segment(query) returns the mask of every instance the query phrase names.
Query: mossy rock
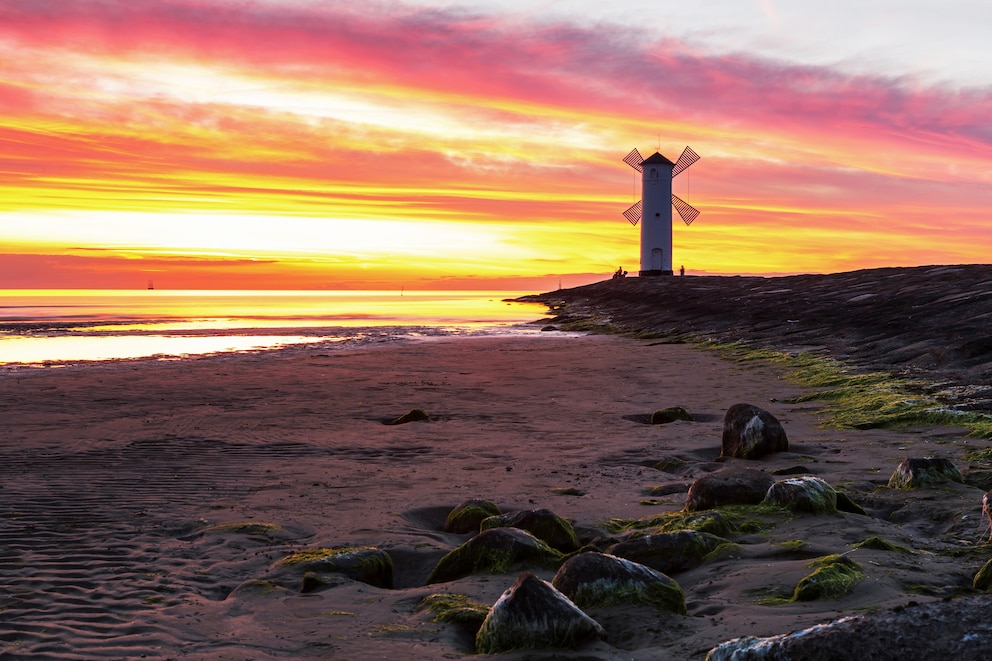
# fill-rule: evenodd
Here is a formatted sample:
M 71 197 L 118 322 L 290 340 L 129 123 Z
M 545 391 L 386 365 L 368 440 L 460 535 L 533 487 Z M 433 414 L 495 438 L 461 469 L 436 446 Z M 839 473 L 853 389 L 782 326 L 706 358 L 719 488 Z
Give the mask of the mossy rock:
M 849 591 L 863 576 L 862 567 L 857 563 L 842 555 L 835 554 L 815 560 L 809 565 L 818 567 L 815 571 L 802 579 L 796 586 L 793 593 L 792 601 L 811 601 L 823 599 L 833 599 L 841 596 Z
M 837 505 L 838 511 L 843 512 L 857 514 L 867 516 L 866 510 L 856 503 L 849 495 L 842 491 L 836 491 Z
M 780 506 L 797 513 L 828 514 L 834 514 L 838 512 L 836 491 L 826 482 L 819 478 L 807 476 L 776 481 L 767 491 L 765 500 L 768 504 Z
M 853 545 L 855 548 L 859 548 L 907 554 L 913 554 L 913 551 L 906 547 L 891 543 L 877 536 L 870 536 L 864 540 Z
M 691 530 L 656 534 L 625 541 L 615 545 L 607 550 L 610 554 L 642 564 L 665 574 L 669 574 L 693 568 L 707 562 L 718 549 L 724 548 L 731 543 L 723 537 Z
M 989 560 L 975 575 L 973 579 L 973 587 L 977 590 L 988 592 L 992 586 L 992 560 Z
M 757 469 L 732 467 L 719 470 L 697 478 L 690 486 L 686 497 L 685 510 L 690 511 L 708 510 L 717 507 L 729 505 L 756 505 L 762 502 L 766 496 L 769 488 L 775 483 L 775 478 L 767 472 Z
M 397 425 L 420 421 L 429 421 L 431 417 L 422 409 L 416 408 L 384 423 L 388 425 Z
M 488 605 L 473 601 L 466 595 L 450 593 L 436 593 L 424 597 L 421 601 L 421 607 L 426 608 L 433 616 L 434 621 L 460 625 L 466 628 L 474 637 L 484 621 L 489 611 Z
M 283 597 L 292 594 L 288 589 L 271 581 L 259 579 L 253 579 L 243 583 L 232 591 L 228 598 L 259 597 L 269 597 L 274 596 Z
M 347 547 L 345 548 L 318 548 L 301 550 L 278 561 L 273 568 L 273 579 L 283 585 L 289 585 L 293 579 L 303 592 L 316 591 L 334 583 L 324 578 L 329 575 L 344 577 L 378 587 L 392 589 L 394 566 L 389 553 L 374 547 Z
M 552 585 L 583 609 L 606 607 L 617 605 L 648 605 L 660 610 L 686 615 L 686 609 L 684 593 L 678 583 L 664 574 L 644 565 L 612 555 L 594 552 L 587 552 L 573 556 L 562 564 L 552 581 Z
M 515 565 L 522 564 L 546 568 L 557 568 L 563 558 L 562 554 L 528 532 L 514 528 L 492 528 L 482 532 L 448 553 L 438 561 L 427 580 L 428 584 L 451 581 L 473 574 L 483 572 L 496 574 L 506 572 Z
M 577 550 L 580 545 L 572 524 L 567 520 L 546 509 L 526 510 L 489 517 L 483 520 L 480 525 L 481 530 L 504 527 L 516 528 L 527 531 L 553 548 L 566 553 Z
M 461 503 L 450 511 L 445 521 L 443 528 L 445 532 L 460 534 L 478 532 L 482 521 L 487 518 L 500 515 L 501 511 L 497 505 L 487 500 L 479 499 L 471 499 Z
M 277 524 L 254 522 L 233 522 L 229 523 L 219 524 L 208 527 L 204 530 L 204 534 L 235 534 L 255 537 L 278 538 L 285 538 L 290 536 L 288 532 L 281 526 Z
M 655 425 L 671 423 L 679 420 L 684 421 L 693 421 L 693 417 L 681 406 L 675 406 L 658 410 L 652 413 L 650 420 L 650 424 Z
M 718 510 L 707 510 L 696 512 L 678 512 L 661 514 L 640 519 L 613 519 L 607 522 L 606 526 L 608 531 L 614 534 L 632 531 L 630 539 L 647 534 L 655 534 L 685 530 L 693 530 L 721 536 L 725 536 L 736 531 L 734 517 Z
M 927 458 L 909 458 L 902 461 L 892 474 L 888 482 L 888 488 L 910 489 L 937 486 L 951 482 L 963 483 L 963 479 L 958 469 L 949 459 L 941 458 L 925 457 Z
M 567 648 L 574 649 L 586 642 L 605 639 L 606 633 L 602 626 L 586 614 L 549 583 L 528 572 L 523 572 L 510 588 L 505 591 L 489 611 L 476 636 L 476 651 L 481 654 L 499 654 L 515 650 Z

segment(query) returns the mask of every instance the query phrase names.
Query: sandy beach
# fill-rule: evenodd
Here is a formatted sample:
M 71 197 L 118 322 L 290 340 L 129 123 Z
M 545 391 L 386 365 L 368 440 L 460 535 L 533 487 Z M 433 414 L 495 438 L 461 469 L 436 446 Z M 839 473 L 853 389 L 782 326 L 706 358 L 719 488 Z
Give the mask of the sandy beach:
M 165 362 L 130 361 L 0 373 L 0 655 L 5 658 L 364 659 L 454 659 L 473 654 L 472 637 L 460 626 L 435 621 L 420 601 L 434 592 L 458 593 L 491 605 L 520 572 L 477 575 L 426 586 L 428 574 L 443 555 L 470 537 L 442 531 L 449 509 L 468 498 L 490 499 L 506 512 L 544 507 L 572 521 L 581 542 L 604 548 L 620 538 L 604 525 L 612 518 L 636 519 L 682 509 L 689 482 L 730 465 L 816 476 L 844 490 L 867 514 L 799 515 L 776 521 L 766 529 L 731 535 L 737 549 L 694 569 L 671 574 L 686 594 L 686 617 L 632 605 L 590 610 L 609 635 L 578 650 L 520 651 L 498 657 L 518 659 L 704 659 L 708 650 L 732 637 L 777 635 L 852 614 L 888 611 L 970 594 L 972 577 L 990 556 L 981 499 L 987 471 L 962 459 L 962 454 L 989 444 L 947 427 L 855 431 L 822 428 L 819 403 L 786 403 L 801 391 L 768 365 L 732 363 L 695 347 L 612 335 L 579 336 L 552 332 L 510 338 L 444 338 L 341 351 L 300 349 Z M 344 578 L 309 594 L 288 588 L 256 589 L 282 558 L 301 549 L 368 546 L 386 550 L 394 563 L 394 585 L 387 589 Z M 760 406 L 778 417 L 788 434 L 791 450 L 761 460 L 719 460 L 723 413 L 740 401 Z M 809 571 L 811 558 L 849 552 L 865 570 L 865 578 L 841 598 L 768 605 L 767 596 L 786 593 Z M 899 461 L 914 456 L 946 456 L 962 469 L 966 483 L 918 492 L 884 488 Z M 696 419 L 661 425 L 644 424 L 651 411 L 678 404 Z M 913 551 L 900 553 L 854 546 L 872 535 Z M 398 425 L 382 424 L 416 407 L 428 412 L 430 420 Z M 554 570 L 533 569 L 548 580 Z

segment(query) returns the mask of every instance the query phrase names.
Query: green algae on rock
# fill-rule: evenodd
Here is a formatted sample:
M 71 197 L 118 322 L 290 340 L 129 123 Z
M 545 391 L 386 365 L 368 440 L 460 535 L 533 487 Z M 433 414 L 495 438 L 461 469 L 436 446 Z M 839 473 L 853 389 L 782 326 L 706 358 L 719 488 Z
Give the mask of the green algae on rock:
M 480 525 L 483 520 L 492 516 L 497 516 L 502 513 L 499 507 L 490 501 L 482 499 L 470 499 L 459 504 L 450 511 L 444 523 L 443 531 L 459 534 L 471 533 L 480 531 Z
M 665 574 L 686 570 L 703 564 L 713 557 L 721 549 L 725 549 L 732 543 L 723 537 L 691 530 L 650 535 L 620 542 L 607 550 L 610 554 L 642 564 Z
M 514 528 L 492 528 L 482 532 L 451 551 L 439 560 L 427 580 L 428 584 L 452 581 L 476 573 L 486 572 L 496 574 L 506 572 L 518 563 L 556 569 L 563 559 L 562 554 L 528 532 Z
M 863 576 L 862 566 L 843 555 L 835 554 L 818 558 L 811 563 L 810 567 L 818 567 L 815 571 L 802 579 L 796 586 L 793 593 L 792 601 L 810 601 L 822 599 L 831 599 L 841 596 L 849 591 Z
M 328 583 L 321 578 L 325 575 L 338 575 L 381 588 L 392 588 L 394 566 L 391 558 L 387 552 L 374 547 L 348 547 L 344 548 L 318 548 L 302 550 L 288 556 L 277 562 L 274 567 L 277 577 L 296 576 L 303 591 L 314 591 Z
M 606 638 L 606 633 L 602 626 L 586 614 L 564 595 L 547 582 L 528 572 L 522 572 L 512 586 L 504 592 L 490 610 L 476 636 L 476 651 L 482 654 L 497 654 L 514 650 L 531 649 L 575 648 L 586 642 Z
M 902 461 L 892 474 L 888 482 L 888 488 L 910 489 L 937 486 L 951 482 L 963 483 L 963 479 L 958 469 L 949 459 L 943 458 L 927 457 L 923 458 L 909 458 Z
M 682 615 L 687 614 L 684 594 L 678 583 L 664 574 L 644 565 L 612 555 L 595 552 L 587 552 L 573 556 L 562 564 L 552 581 L 552 585 L 583 609 L 627 604 L 634 605 L 649 605 L 658 609 Z
M 650 419 L 650 424 L 654 425 L 665 424 L 677 421 L 693 421 L 694 419 L 690 413 L 686 409 L 681 406 L 673 406 L 658 410 L 653 412 Z
M 422 607 L 427 609 L 433 616 L 434 621 L 462 625 L 469 629 L 474 637 L 488 614 L 489 606 L 481 603 L 472 601 L 467 595 L 452 593 L 434 593 L 423 598 L 420 603 Z
M 834 514 L 838 512 L 836 491 L 826 482 L 819 478 L 807 476 L 777 481 L 770 486 L 764 499 L 770 504 L 780 506 L 797 513 L 828 514 Z
M 578 549 L 580 545 L 577 536 L 571 523 L 548 509 L 537 509 L 535 510 L 525 510 L 489 517 L 483 520 L 480 525 L 481 530 L 504 527 L 516 528 L 527 531 L 553 548 L 563 552 L 570 552 Z

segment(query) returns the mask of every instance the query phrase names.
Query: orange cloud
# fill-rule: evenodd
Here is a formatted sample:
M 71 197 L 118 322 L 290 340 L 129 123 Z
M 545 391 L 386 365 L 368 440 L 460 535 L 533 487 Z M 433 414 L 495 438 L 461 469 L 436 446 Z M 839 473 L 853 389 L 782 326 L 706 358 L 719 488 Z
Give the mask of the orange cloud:
M 691 228 L 676 227 L 676 259 L 692 269 L 730 273 L 826 271 L 881 265 L 983 261 L 992 176 L 992 92 L 921 85 L 913 80 L 847 75 L 831 69 L 694 51 L 675 41 L 646 42 L 610 25 L 591 29 L 443 10 L 416 10 L 393 2 L 358 9 L 318 4 L 168 0 L 164 2 L 0 0 L 0 174 L 0 250 L 17 256 L 17 267 L 0 267 L 0 287 L 59 285 L 82 263 L 92 277 L 132 272 L 138 254 L 191 287 L 324 286 L 363 281 L 384 286 L 416 278 L 432 281 L 545 277 L 557 273 L 607 273 L 636 259 L 638 235 L 619 214 L 640 194 L 621 157 L 634 145 L 650 152 L 659 133 L 670 157 L 689 142 L 704 159 L 675 182 L 675 191 L 704 212 Z M 385 237 L 408 222 L 427 240 L 414 252 L 392 248 Z M 249 241 L 232 227 L 253 228 L 267 222 L 270 240 Z M 201 255 L 194 266 L 181 260 L 192 251 Z M 340 227 L 349 227 L 347 240 L 331 236 Z M 113 251 L 97 258 L 79 248 Z M 358 233 L 367 249 L 355 252 Z

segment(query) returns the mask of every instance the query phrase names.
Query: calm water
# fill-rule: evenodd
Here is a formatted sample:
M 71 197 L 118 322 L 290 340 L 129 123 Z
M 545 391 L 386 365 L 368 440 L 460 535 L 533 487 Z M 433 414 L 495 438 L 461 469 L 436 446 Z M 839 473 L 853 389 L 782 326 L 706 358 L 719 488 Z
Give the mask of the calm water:
M 164 359 L 221 352 L 265 350 L 297 344 L 372 343 L 427 335 L 532 333 L 538 329 L 519 325 L 545 316 L 545 306 L 505 302 L 529 292 L 442 291 L 402 292 L 364 291 L 174 291 L 0 290 L 0 365 L 7 366 L 155 357 Z

